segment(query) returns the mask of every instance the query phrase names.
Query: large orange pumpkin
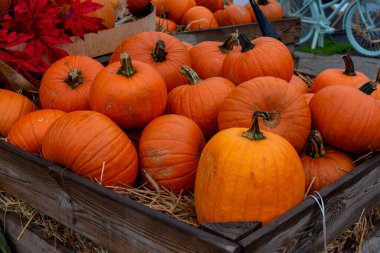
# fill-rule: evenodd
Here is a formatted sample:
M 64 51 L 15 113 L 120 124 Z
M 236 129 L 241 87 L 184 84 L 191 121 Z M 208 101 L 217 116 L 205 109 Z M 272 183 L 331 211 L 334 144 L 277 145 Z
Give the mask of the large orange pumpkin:
M 226 97 L 221 106 L 218 118 L 219 130 L 235 127 L 249 127 L 252 113 L 257 110 L 270 112 L 270 119 L 260 120 L 260 127 L 283 137 L 289 141 L 299 153 L 306 143 L 311 127 L 311 117 L 309 108 L 303 96 L 300 94 L 284 80 L 278 78 L 267 76 L 252 79 L 238 86 Z
M 226 9 L 219 10 L 214 13 L 215 18 L 219 26 L 226 26 L 243 24 L 247 24 L 252 22 L 252 19 L 250 14 L 248 10 L 243 6 L 235 4 L 232 4 L 225 8 Z
M 200 43 L 193 46 L 189 53 L 191 60 L 192 67 L 198 74 L 202 79 L 213 77 L 220 76 L 223 62 L 227 55 L 234 47 L 237 41 L 237 34 L 231 34 L 224 43 L 220 42 L 212 41 L 205 41 Z
M 189 30 L 197 30 L 209 28 L 213 28 L 218 27 L 218 24 L 213 14 L 210 10 L 205 7 L 201 6 L 197 6 L 190 8 L 184 15 L 182 21 L 182 25 L 187 26 L 185 27 Z
M 8 134 L 11 128 L 18 119 L 23 116 L 35 110 L 36 106 L 26 97 L 22 95 L 12 91 L 3 89 L 0 89 L 0 137 L 7 137 Z
M 305 185 L 305 176 L 299 156 L 292 146 L 282 137 L 270 132 L 260 131 L 257 116 L 270 117 L 266 113 L 257 111 L 253 114 L 255 118 L 249 130 L 245 128 L 230 128 L 217 133 L 206 145 L 201 155 L 197 171 L 194 194 L 195 194 L 195 206 L 198 222 L 261 221 L 265 225 L 298 204 L 304 199 Z
M 103 186 L 112 185 L 127 185 L 132 186 L 136 179 L 138 172 L 138 160 L 137 153 L 133 145 L 124 132 L 111 120 L 103 114 L 93 111 L 75 111 L 62 116 L 51 125 L 46 133 L 42 143 L 42 150 L 43 158 L 65 167 L 82 176 L 100 182 Z
M 195 6 L 196 6 L 196 2 L 193 0 L 180 0 L 182 1 L 174 0 L 152 0 L 152 2 L 156 7 L 156 14 L 157 16 L 166 15 L 167 18 L 174 21 L 177 24 L 181 24 L 184 14 L 191 8 Z
M 314 95 L 309 104 L 312 116 L 313 127 L 321 132 L 325 142 L 344 151 L 351 152 L 366 152 L 380 149 L 380 133 L 379 129 L 380 115 L 380 101 L 369 96 L 354 87 L 345 85 L 334 85 L 323 88 Z
M 293 58 L 288 48 L 281 42 L 276 39 L 269 37 L 260 37 L 251 41 L 248 38 L 245 34 L 239 34 L 239 39 L 241 47 L 241 51 L 233 50 L 227 55 L 223 63 L 221 73 L 222 77 L 229 79 L 237 85 L 250 79 L 261 76 L 273 76 L 289 81 L 292 77 L 294 66 Z
M 309 89 L 307 84 L 298 76 L 293 74 L 291 80 L 289 81 L 289 85 L 293 86 L 300 94 L 304 94 L 309 92 Z
M 278 0 L 256 0 L 257 3 L 260 9 L 268 20 L 275 20 L 282 19 L 283 15 L 283 9 L 281 5 L 276 1 Z M 257 22 L 257 20 L 254 12 L 249 2 L 245 5 L 245 6 L 249 12 L 252 18 L 252 22 Z
M 108 62 L 112 63 L 120 60 L 120 54 L 124 52 L 128 53 L 132 59 L 150 64 L 152 66 L 161 74 L 166 84 L 169 93 L 173 88 L 187 83 L 187 81 L 185 77 L 179 73 L 181 66 L 186 65 L 191 66 L 191 62 L 189 54 L 182 42 L 173 36 L 162 32 L 143 32 L 127 38 L 115 51 Z
M 311 92 L 315 93 L 325 87 L 333 85 L 343 85 L 354 86 L 358 84 L 363 84 L 371 80 L 367 76 L 360 71 L 355 71 L 353 62 L 349 55 L 344 55 L 343 58 L 345 65 L 345 69 L 330 68 L 323 71 L 317 75 L 313 82 Z
M 43 110 L 38 110 L 25 115 L 18 120 L 12 127 L 8 135 L 8 142 L 22 149 L 34 154 L 40 155 L 42 146 L 42 140 L 47 130 L 57 119 L 66 114 L 64 111 L 51 109 L 47 109 Z
M 307 144 L 305 153 L 301 155 L 301 159 L 305 172 L 305 183 L 308 188 L 313 181 L 313 183 L 310 188 L 310 193 L 321 190 L 323 188 L 329 185 L 352 170 L 355 166 L 351 157 L 333 148 L 324 146 L 322 136 L 318 130 L 312 130 Z
M 126 129 L 139 128 L 144 126 L 150 121 L 164 112 L 167 100 L 167 93 L 165 83 L 160 74 L 149 64 L 137 61 L 131 61 L 129 54 L 123 53 L 120 57 L 120 62 L 110 64 L 98 74 L 94 81 L 90 91 L 90 104 L 92 109 L 108 116 L 121 127 Z
M 192 119 L 202 130 L 207 140 L 218 131 L 218 115 L 221 104 L 226 97 L 235 87 L 233 83 L 227 79 L 220 77 L 213 77 L 202 80 L 199 77 L 192 69 L 187 66 L 183 66 L 181 72 L 189 79 L 189 84 L 180 86 L 173 89 L 168 96 L 167 111 L 170 113 L 182 115 Z
M 43 109 L 56 109 L 68 112 L 79 110 L 86 110 L 90 109 L 89 100 L 89 94 L 90 88 L 95 77 L 100 71 L 104 69 L 103 65 L 90 57 L 77 55 L 79 56 L 67 56 L 53 63 L 46 71 L 42 79 L 40 87 L 40 101 Z
M 196 171 L 198 164 L 199 158 L 205 144 L 205 140 L 201 130 L 191 119 L 180 115 L 168 114 L 159 117 L 150 122 L 144 129 L 140 138 L 139 151 L 141 173 L 145 182 L 151 185 L 151 181 L 147 178 L 150 176 L 158 185 L 163 187 L 176 193 L 184 193 L 194 188 Z

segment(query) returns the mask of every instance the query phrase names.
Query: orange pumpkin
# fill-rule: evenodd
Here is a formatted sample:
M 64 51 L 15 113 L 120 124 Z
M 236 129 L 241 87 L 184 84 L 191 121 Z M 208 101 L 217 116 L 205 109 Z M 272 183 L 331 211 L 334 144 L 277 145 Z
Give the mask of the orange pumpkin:
M 203 6 L 207 8 L 211 11 L 214 12 L 218 10 L 222 10 L 223 8 L 223 0 L 195 0 L 197 6 Z
M 283 9 L 281 5 L 276 1 L 278 0 L 256 0 L 257 3 L 260 9 L 268 20 L 277 20 L 282 19 L 283 15 Z M 252 18 L 252 22 L 257 22 L 257 20 L 254 12 L 249 2 L 245 5 L 245 6 L 249 12 Z
M 22 95 L 12 91 L 3 89 L 0 89 L 0 136 L 6 138 L 11 128 L 19 118 L 35 110 L 36 110 L 36 106 L 26 97 Z
M 235 85 L 227 79 L 220 77 L 213 77 L 202 80 L 199 77 L 192 69 L 187 66 L 182 66 L 181 73 L 185 75 L 189 81 L 189 85 L 183 85 L 175 88 L 170 92 L 168 96 L 167 111 L 170 113 L 183 115 L 193 120 L 202 130 L 207 140 L 218 131 L 218 124 L 217 120 L 220 107 L 223 101 L 226 97 L 235 87 Z
M 42 150 L 43 158 L 65 167 L 71 170 L 79 175 L 100 182 L 103 186 L 114 185 L 126 185 L 133 186 L 135 182 L 138 172 L 138 160 L 137 153 L 133 145 L 124 132 L 111 120 L 103 114 L 92 111 L 75 111 L 62 116 L 53 123 L 49 128 L 46 133 L 42 143 Z
M 241 47 L 241 51 L 233 50 L 227 55 L 223 63 L 221 72 L 221 76 L 230 80 L 237 85 L 253 78 L 263 76 L 272 76 L 280 78 L 288 82 L 292 77 L 294 66 L 293 58 L 288 48 L 281 42 L 276 39 L 269 37 L 260 37 L 251 41 L 248 38 L 245 34 L 239 34 L 238 40 L 239 39 Z
M 123 53 L 120 57 L 120 62 L 110 64 L 98 74 L 94 81 L 90 91 L 90 104 L 92 109 L 108 116 L 121 127 L 126 129 L 139 128 L 144 126 L 153 119 L 161 115 L 165 108 L 167 100 L 167 93 L 165 83 L 160 74 L 150 65 L 139 61 L 131 61 L 129 54 Z
M 195 6 L 196 6 L 196 2 L 193 0 L 183 0 L 179 1 L 175 0 L 152 0 L 152 2 L 156 7 L 156 15 L 161 17 L 161 15 L 165 14 L 168 19 L 172 20 L 177 24 L 181 24 L 184 14 L 191 8 Z
M 198 223 L 209 222 L 258 221 L 267 224 L 304 200 L 305 182 L 305 176 L 299 156 L 292 146 L 282 137 L 270 132 L 260 131 L 258 123 L 258 117 L 270 117 L 264 112 L 255 111 L 253 123 L 250 128 L 230 128 L 217 133 L 206 145 L 202 152 L 197 171 L 194 194 L 194 202 Z
M 227 55 L 234 47 L 237 41 L 237 34 L 231 34 L 224 43 L 220 42 L 212 41 L 205 41 L 193 46 L 189 53 L 191 59 L 192 67 L 198 74 L 202 79 L 218 76 L 220 76 L 223 62 Z
M 379 129 L 380 115 L 380 101 L 373 98 L 365 94 L 354 87 L 345 85 L 333 85 L 324 88 L 317 92 L 310 101 L 309 105 L 312 115 L 313 126 L 320 131 L 326 143 L 337 148 L 347 152 L 367 152 L 380 149 L 380 133 Z
M 201 130 L 191 119 L 180 115 L 168 114 L 159 117 L 150 122 L 144 129 L 141 136 L 139 148 L 139 152 L 141 172 L 143 179 L 148 185 L 152 186 L 152 182 L 151 178 L 160 186 L 172 191 L 178 194 L 193 190 L 195 181 L 196 170 L 198 165 L 199 158 L 205 144 L 205 140 Z
M 193 45 L 187 42 L 183 41 L 182 42 L 182 43 L 185 47 L 187 50 L 188 51 L 190 51 L 193 47 Z
M 143 32 L 127 38 L 115 51 L 112 55 L 109 61 L 110 63 L 118 61 L 121 53 L 125 52 L 129 54 L 132 59 L 150 64 L 152 66 L 161 74 L 166 84 L 169 93 L 173 88 L 187 83 L 186 78 L 182 75 L 179 72 L 182 65 L 186 65 L 191 66 L 191 62 L 189 54 L 182 42 L 173 36 L 162 32 Z
M 309 92 L 309 89 L 307 84 L 298 76 L 293 74 L 291 80 L 290 79 L 289 84 L 295 88 L 300 94 L 304 94 Z
M 42 140 L 47 130 L 57 119 L 66 114 L 64 111 L 51 109 L 44 110 L 38 110 L 30 113 L 23 116 L 14 124 L 9 132 L 8 137 L 8 142 L 24 150 L 34 154 L 40 155 L 42 147 Z
M 126 0 L 127 2 L 127 6 L 129 11 L 133 14 L 138 14 L 144 11 L 147 7 L 150 4 L 151 0 Z
M 353 63 L 351 57 L 348 55 L 344 55 L 343 57 L 345 65 L 345 69 L 337 69 L 335 68 L 327 69 L 323 71 L 317 75 L 313 82 L 311 92 L 315 93 L 325 87 L 333 85 L 343 85 L 354 86 L 358 84 L 358 83 L 363 84 L 371 80 L 367 76 L 360 71 L 355 71 Z
M 156 31 L 159 32 L 172 32 L 176 31 L 177 26 L 175 22 L 171 20 L 163 18 L 157 17 L 156 15 Z
M 218 118 L 219 130 L 235 127 L 248 127 L 251 122 L 251 116 L 254 111 L 269 111 L 270 119 L 266 120 L 260 121 L 260 127 L 283 137 L 291 143 L 299 153 L 306 143 L 311 127 L 311 117 L 309 108 L 304 98 L 292 87 L 284 80 L 273 77 L 267 76 L 252 79 L 238 86 L 226 97 L 221 106 Z
M 311 100 L 314 95 L 314 93 L 305 93 L 303 94 L 302 94 L 305 99 L 307 103 L 308 104 L 309 104 Z
M 243 6 L 235 4 L 232 4 L 222 10 L 219 10 L 214 13 L 215 18 L 219 26 L 226 26 L 242 24 L 247 24 L 252 22 L 252 19 L 250 14 L 248 10 Z
M 89 99 L 89 94 L 90 88 L 95 77 L 100 71 L 104 69 L 103 65 L 91 58 L 86 56 L 81 56 L 67 56 L 53 63 L 46 71 L 42 79 L 40 87 L 40 101 L 43 109 L 56 109 L 68 112 L 79 110 L 90 110 Z
M 301 159 L 305 172 L 305 184 L 307 188 L 312 183 L 309 193 L 321 190 L 321 189 L 333 183 L 355 167 L 352 159 L 347 155 L 335 149 L 328 147 L 325 148 L 321 134 L 318 130 L 312 130 L 310 134 L 305 153 L 301 155 Z
M 185 27 L 189 30 L 197 30 L 209 28 L 213 28 L 218 27 L 218 24 L 213 14 L 210 10 L 205 7 L 201 6 L 197 6 L 190 8 L 184 15 L 182 21 L 182 25 L 187 26 Z

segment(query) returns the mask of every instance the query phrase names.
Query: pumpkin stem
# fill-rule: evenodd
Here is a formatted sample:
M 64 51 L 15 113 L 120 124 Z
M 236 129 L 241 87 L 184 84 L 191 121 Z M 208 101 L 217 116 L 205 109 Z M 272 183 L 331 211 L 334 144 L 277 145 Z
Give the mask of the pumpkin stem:
M 242 47 L 241 53 L 242 52 L 246 52 L 253 49 L 254 47 L 254 45 L 245 34 L 241 33 L 242 34 L 239 34 L 238 38 L 239 42 Z
M 323 157 L 325 154 L 325 148 L 323 143 L 323 139 L 321 133 L 317 130 L 311 130 L 310 134 L 308 138 L 308 142 L 306 146 L 306 155 L 311 156 L 309 157 L 316 158 Z
M 166 60 L 166 55 L 168 54 L 165 50 L 165 43 L 164 41 L 159 39 L 160 40 L 157 40 L 155 49 L 151 52 L 151 54 L 153 58 L 156 62 L 162 62 Z
M 118 71 L 117 73 L 125 76 L 129 77 L 133 76 L 136 72 L 136 70 L 133 66 L 129 54 L 125 53 L 122 53 L 120 56 L 121 66 Z
M 259 127 L 258 118 L 261 117 L 265 120 L 269 120 L 270 118 L 270 114 L 269 116 L 268 112 L 262 111 L 256 111 L 253 113 L 253 117 L 250 128 L 246 131 L 242 133 L 244 134 L 242 136 L 251 140 L 259 140 L 264 139 L 266 138 L 263 133 L 263 132 L 260 131 Z
M 238 36 L 237 33 L 231 33 L 229 37 L 225 40 L 223 44 L 219 46 L 220 51 L 223 53 L 227 54 L 232 50 L 238 39 L 237 40 Z
M 355 71 L 353 62 L 350 56 L 349 55 L 345 55 L 341 58 L 343 58 L 345 65 L 345 71 L 342 73 L 349 76 L 356 76 L 356 72 Z
M 269 3 L 268 0 L 257 0 L 257 4 L 260 5 L 267 5 Z
M 180 70 L 180 73 L 184 75 L 189 80 L 189 84 L 192 85 L 194 85 L 202 81 L 202 80 L 195 71 L 191 68 L 185 65 L 183 65 Z
M 369 95 L 376 90 L 377 90 L 377 87 L 380 82 L 380 70 L 379 68 L 376 79 L 375 81 L 370 81 L 361 86 L 359 89 L 361 91 L 368 95 Z
M 64 81 L 73 89 L 77 88 L 79 85 L 83 83 L 83 81 L 82 72 L 76 69 L 72 69 L 68 74 L 68 76 Z

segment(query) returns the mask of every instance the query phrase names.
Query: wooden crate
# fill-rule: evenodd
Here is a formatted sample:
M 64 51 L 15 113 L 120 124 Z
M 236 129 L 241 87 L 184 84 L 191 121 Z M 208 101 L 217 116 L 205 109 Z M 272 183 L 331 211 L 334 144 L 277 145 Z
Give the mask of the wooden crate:
M 95 183 L 81 177 L 67 170 L 12 146 L 4 141 L 0 141 L 0 187 L 7 192 L 26 202 L 36 209 L 109 249 L 112 252 L 147 252 L 316 252 L 323 247 L 322 225 L 321 212 L 314 200 L 309 198 L 288 212 L 264 227 L 233 238 L 227 234 L 231 231 L 210 232 L 187 225 L 175 219 L 122 196 Z M 358 166 L 352 171 L 331 185 L 319 191 L 324 200 L 326 211 L 327 233 L 328 242 L 332 240 L 349 226 L 356 222 L 364 209 L 368 211 L 380 203 L 380 154 L 378 153 Z M 36 236 L 31 238 L 37 239 L 42 237 Z M 27 252 L 20 249 L 20 253 Z M 12 241 L 17 245 L 18 241 Z

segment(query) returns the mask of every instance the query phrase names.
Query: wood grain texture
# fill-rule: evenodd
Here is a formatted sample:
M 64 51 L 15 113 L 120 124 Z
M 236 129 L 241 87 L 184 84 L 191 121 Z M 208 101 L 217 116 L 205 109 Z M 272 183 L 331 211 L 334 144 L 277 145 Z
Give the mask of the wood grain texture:
M 261 222 L 252 221 L 248 221 L 244 222 L 209 222 L 203 223 L 198 227 L 208 232 L 224 238 L 237 242 L 244 238 L 248 235 L 261 228 Z
M 351 225 L 357 221 L 362 213 L 364 208 L 367 212 L 380 203 L 380 155 L 378 152 L 374 157 L 359 165 L 352 171 L 331 185 L 321 190 L 320 193 L 324 201 L 325 207 L 327 231 L 327 239 L 329 243 Z M 311 198 L 307 198 L 305 201 L 270 224 L 255 232 L 245 238 L 239 242 L 244 248 L 246 252 L 318 252 L 323 249 L 322 217 L 321 212 L 316 202 Z
M 77 231 L 95 242 L 101 244 L 112 252 L 135 252 L 241 252 L 241 247 L 237 244 L 187 225 L 164 214 L 160 213 L 98 185 L 71 172 L 32 155 L 1 141 L 0 146 L 0 187 L 7 192 L 23 200 L 35 208 L 65 225 Z
M 196 44 L 205 41 L 224 41 L 231 33 L 235 33 L 237 31 L 240 33 L 245 33 L 251 40 L 262 36 L 262 34 L 259 25 L 256 23 L 249 24 L 239 25 L 220 27 L 211 29 L 206 29 L 197 31 L 181 32 L 176 33 L 174 36 L 181 40 L 192 44 Z M 272 25 L 279 35 L 283 43 L 287 45 L 291 45 L 298 41 L 300 37 L 300 18 L 287 18 L 289 17 L 279 20 L 271 21 Z
M 46 239 L 39 228 L 35 224 L 30 224 L 27 229 L 23 232 L 22 236 L 17 241 L 17 238 L 27 222 L 18 215 L 14 213 L 9 212 L 5 213 L 2 211 L 0 211 L 0 217 L 1 223 L 5 229 L 5 233 L 7 241 L 11 248 L 12 252 L 17 253 L 30 253 L 32 249 L 33 252 L 44 253 L 75 253 L 75 251 L 51 240 Z

